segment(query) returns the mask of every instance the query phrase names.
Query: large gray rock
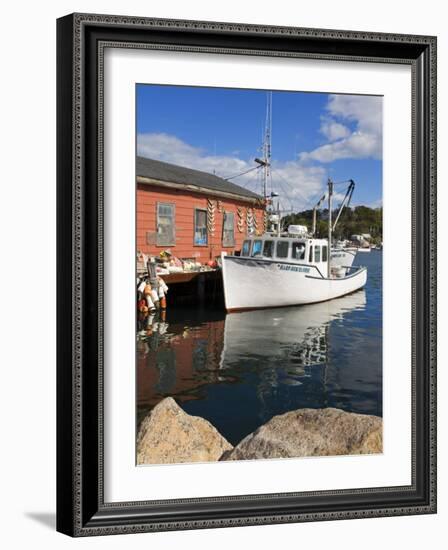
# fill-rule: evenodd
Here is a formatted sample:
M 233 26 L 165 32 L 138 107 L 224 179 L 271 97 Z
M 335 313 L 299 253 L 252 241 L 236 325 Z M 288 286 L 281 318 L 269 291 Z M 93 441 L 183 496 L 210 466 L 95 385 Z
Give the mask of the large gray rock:
M 300 409 L 276 416 L 241 441 L 232 451 L 225 453 L 221 460 L 233 460 L 298 457 L 382 453 L 382 419 L 375 416 L 351 413 L 333 408 L 324 409 Z
M 168 397 L 164 399 L 158 404 L 154 408 L 142 422 L 137 437 L 137 464 L 158 464 L 213 461 L 219 460 L 223 453 L 232 449 L 232 445 L 205 419 L 188 415 L 182 410 L 172 398 Z

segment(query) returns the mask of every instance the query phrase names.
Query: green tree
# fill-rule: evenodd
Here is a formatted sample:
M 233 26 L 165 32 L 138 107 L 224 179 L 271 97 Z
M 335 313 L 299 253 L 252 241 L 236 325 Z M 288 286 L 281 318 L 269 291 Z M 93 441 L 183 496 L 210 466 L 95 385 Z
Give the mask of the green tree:
M 382 230 L 383 211 L 382 207 L 376 208 L 361 205 L 359 206 L 344 208 L 334 232 L 335 238 L 341 240 L 348 239 L 355 234 L 370 234 L 372 244 L 377 244 L 382 241 Z M 312 209 L 299 212 L 287 215 L 282 220 L 282 225 L 285 229 L 290 225 L 306 225 L 311 232 L 313 215 Z M 328 209 L 322 209 L 317 213 L 316 236 L 324 239 L 328 233 Z M 332 212 L 333 220 L 335 220 L 339 209 L 336 209 Z

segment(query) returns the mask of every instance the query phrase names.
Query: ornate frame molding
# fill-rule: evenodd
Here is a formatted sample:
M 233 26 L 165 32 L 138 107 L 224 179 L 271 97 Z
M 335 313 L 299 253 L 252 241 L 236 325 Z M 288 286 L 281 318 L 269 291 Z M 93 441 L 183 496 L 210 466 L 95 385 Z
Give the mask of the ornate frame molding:
M 58 20 L 58 449 L 58 530 L 73 536 L 84 536 L 165 530 L 188 529 L 432 513 L 436 511 L 436 43 L 436 37 L 315 29 L 85 14 L 75 14 Z M 223 497 L 169 501 L 126 502 L 114 504 L 104 502 L 102 429 L 103 381 L 103 133 L 104 51 L 107 47 L 283 57 L 408 64 L 412 66 L 412 197 L 412 308 L 413 314 L 412 387 L 413 417 L 412 486 L 406 487 Z M 95 426 L 87 426 L 84 417 L 96 415 Z M 375 499 L 380 494 L 389 495 L 380 506 Z M 347 506 L 347 501 L 356 502 L 358 507 Z M 98 249 L 98 257 L 93 257 L 92 248 Z M 97 125 L 90 124 L 93 112 Z M 160 518 L 162 507 L 166 514 Z M 325 507 L 322 498 L 330 503 Z

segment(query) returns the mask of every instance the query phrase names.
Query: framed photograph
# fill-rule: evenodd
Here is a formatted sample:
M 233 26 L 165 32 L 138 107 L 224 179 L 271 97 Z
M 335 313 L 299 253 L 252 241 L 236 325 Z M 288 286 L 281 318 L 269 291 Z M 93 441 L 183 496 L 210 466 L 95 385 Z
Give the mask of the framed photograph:
M 83 14 L 73 14 L 57 20 L 58 122 L 58 415 L 57 530 L 72 536 L 80 536 L 434 513 L 436 506 L 436 37 Z

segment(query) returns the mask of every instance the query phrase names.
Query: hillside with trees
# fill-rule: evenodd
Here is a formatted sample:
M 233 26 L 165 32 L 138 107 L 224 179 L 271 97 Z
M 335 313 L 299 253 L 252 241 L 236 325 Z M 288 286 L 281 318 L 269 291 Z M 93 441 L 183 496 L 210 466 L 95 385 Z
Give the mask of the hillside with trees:
M 370 234 L 372 238 L 370 243 L 375 244 L 381 243 L 383 238 L 382 227 L 383 211 L 382 207 L 376 208 L 372 208 L 365 206 L 356 206 L 352 208 L 350 207 L 344 209 L 334 232 L 334 237 L 339 240 L 350 239 L 351 235 Z M 309 232 L 312 228 L 313 210 L 306 210 L 301 212 L 290 214 L 282 218 L 282 225 L 285 229 L 290 225 L 307 225 Z M 317 216 L 316 237 L 322 238 L 326 238 L 328 234 L 328 209 L 323 209 L 318 211 Z M 332 213 L 334 222 L 338 211 L 336 208 Z

